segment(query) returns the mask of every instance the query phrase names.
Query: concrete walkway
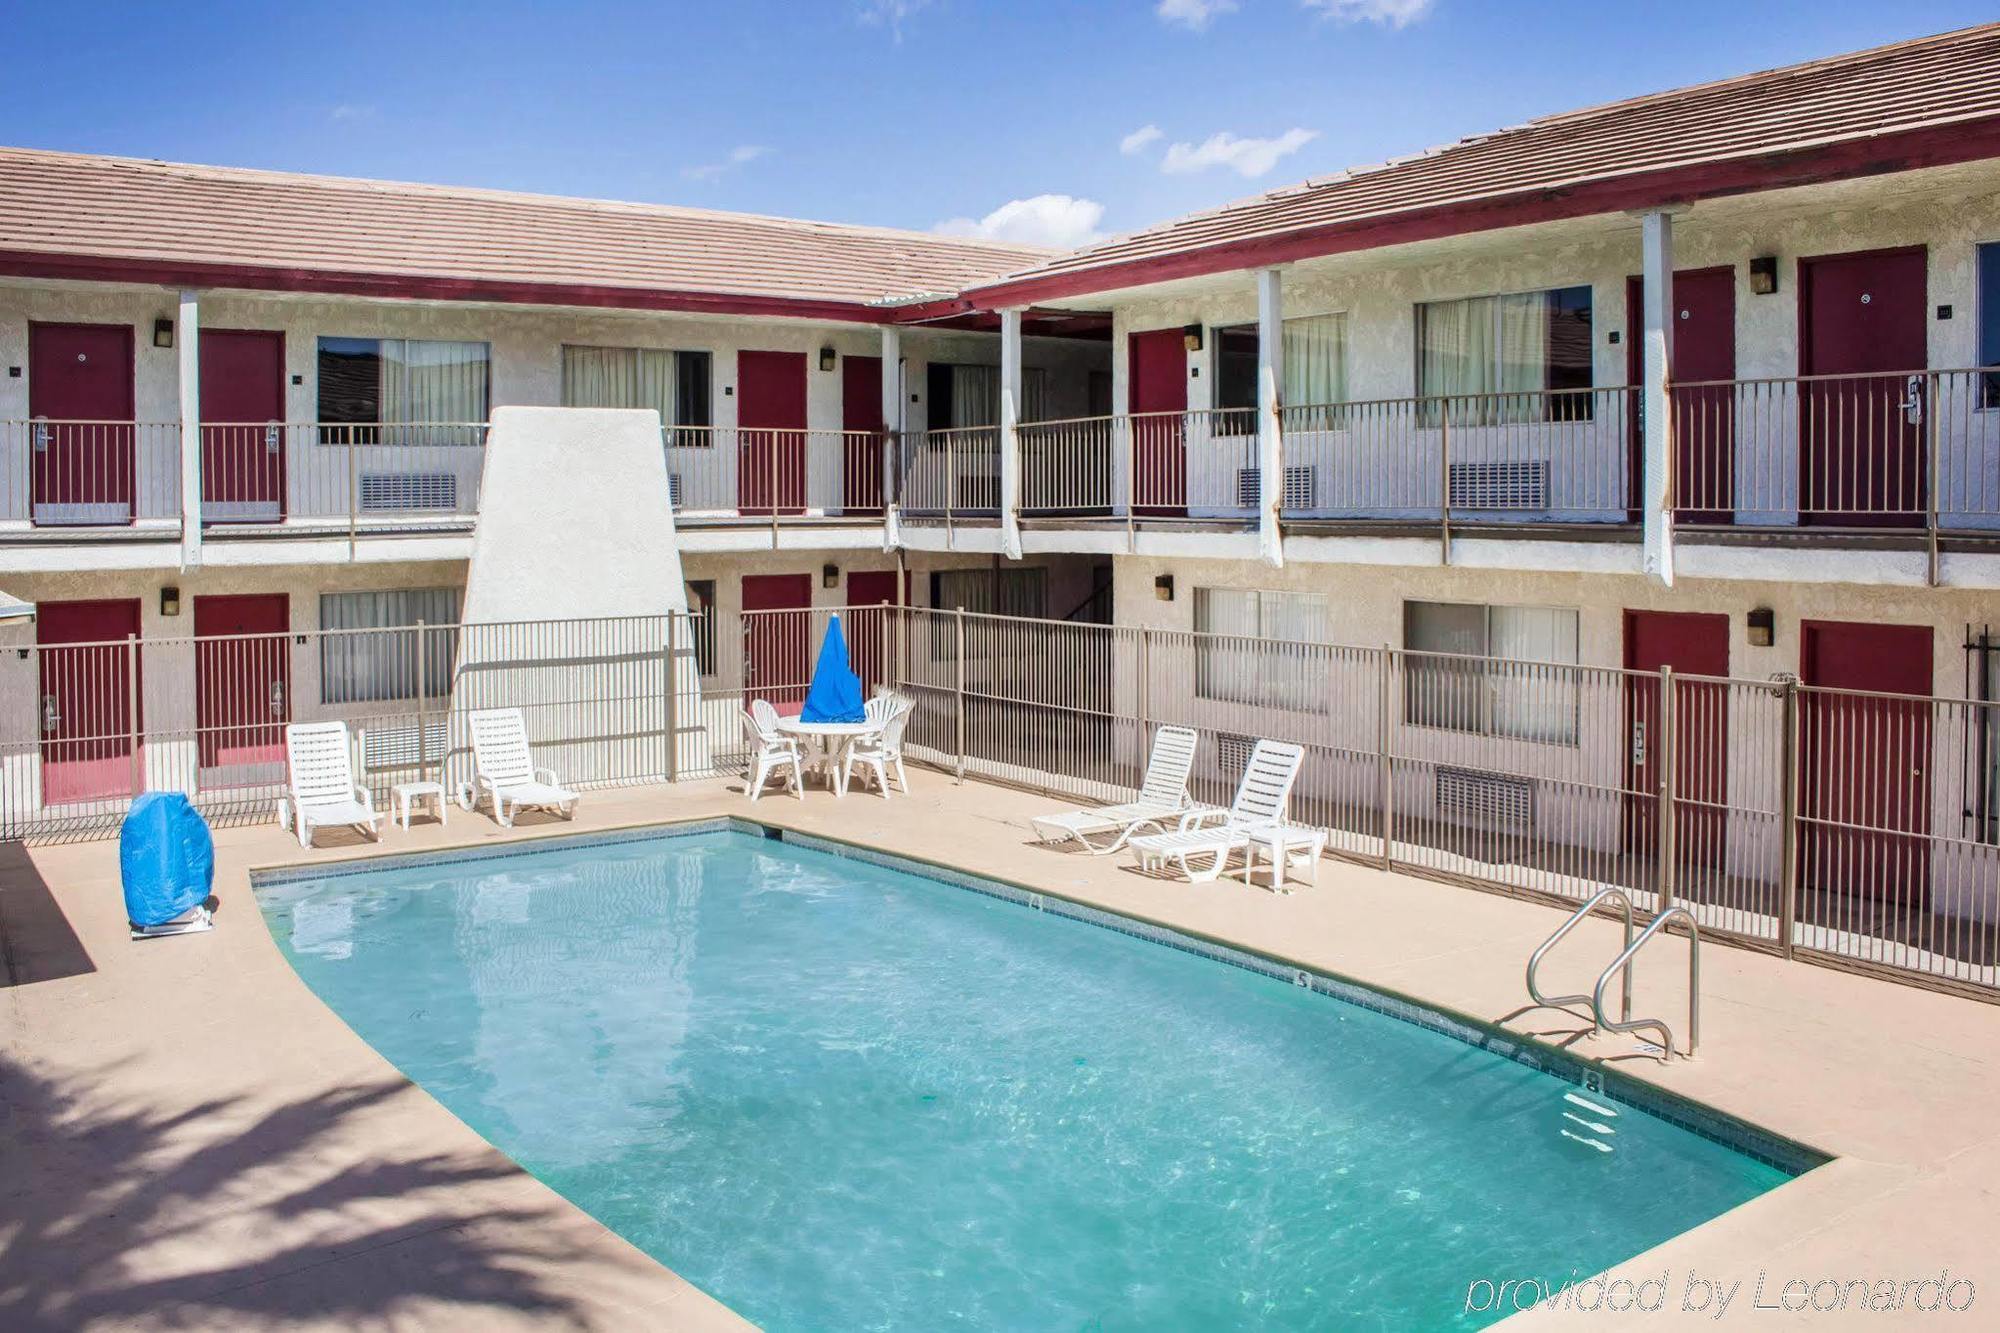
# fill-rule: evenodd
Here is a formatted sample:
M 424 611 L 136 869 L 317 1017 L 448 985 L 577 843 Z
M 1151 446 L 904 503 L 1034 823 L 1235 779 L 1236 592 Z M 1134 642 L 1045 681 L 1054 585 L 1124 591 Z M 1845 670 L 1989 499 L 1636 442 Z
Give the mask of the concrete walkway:
M 206 937 L 138 943 L 125 940 L 111 843 L 0 849 L 0 1232 L 0 1328 L 158 1327 L 717 1328 L 741 1322 L 519 1171 L 361 1043 L 295 978 L 266 931 L 247 890 L 249 868 L 300 862 L 297 844 L 270 825 L 218 831 L 219 927 Z M 1839 1159 L 1616 1270 L 1669 1283 L 1668 1307 L 1642 1326 L 1714 1325 L 1714 1311 L 1681 1311 L 1689 1278 L 1742 1284 L 1722 1325 L 1999 1327 L 2000 1008 L 1718 946 L 1704 952 L 1704 1044 L 1699 1059 L 1662 1065 L 1625 1038 L 1584 1039 L 1574 1018 L 1523 1008 L 1522 962 L 1561 914 L 1534 904 L 1329 861 L 1314 886 L 1284 898 L 1231 879 L 1199 887 L 1135 874 L 1127 857 L 1089 858 L 1034 846 L 1025 821 L 1051 801 L 918 772 L 911 798 L 772 797 L 748 806 L 736 781 L 591 792 L 577 821 L 501 830 L 481 814 L 309 854 L 310 861 L 735 813 L 970 869 L 1234 942 L 1540 1036 L 1832 1153 Z M 1974 1281 L 1975 1307 L 1963 1316 L 1840 1312 L 1829 1317 L 1750 1308 L 1760 1272 L 1767 1306 L 1791 1279 L 1923 1280 L 1946 1270 Z M 1685 1015 L 1685 944 L 1662 939 L 1640 975 L 1638 1011 Z M 1550 985 L 1579 990 L 1616 948 L 1617 927 L 1591 921 L 1551 961 Z M 1526 1326 L 1623 1327 L 1617 1315 L 1539 1312 Z

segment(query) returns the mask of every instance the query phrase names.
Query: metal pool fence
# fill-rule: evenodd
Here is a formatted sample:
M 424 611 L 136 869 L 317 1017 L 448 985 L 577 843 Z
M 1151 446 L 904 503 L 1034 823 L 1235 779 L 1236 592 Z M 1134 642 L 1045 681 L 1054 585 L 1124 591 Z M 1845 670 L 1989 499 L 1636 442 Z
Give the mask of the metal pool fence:
M 842 610 L 852 658 L 867 687 L 897 688 L 918 703 L 904 741 L 910 757 L 959 776 L 1012 784 L 1082 801 L 1125 799 L 1137 784 L 1156 725 L 1186 724 L 1201 735 L 1192 795 L 1226 805 L 1256 737 L 1296 740 L 1307 748 L 1291 815 L 1330 832 L 1332 854 L 1399 871 L 1576 904 L 1615 884 L 1649 915 L 1682 904 L 1715 937 L 1995 999 L 2000 990 L 2000 703 L 1813 688 L 1790 679 L 1752 681 L 874 605 Z M 111 836 L 136 791 L 185 790 L 217 822 L 271 819 L 284 788 L 284 723 L 341 718 L 351 725 L 356 775 L 385 810 L 390 786 L 427 777 L 454 787 L 470 776 L 466 715 L 478 707 L 521 706 L 540 762 L 584 788 L 741 774 L 745 699 L 802 700 L 830 608 L 741 613 L 302 632 L 26 646 L 0 661 L 0 837 L 37 840 Z

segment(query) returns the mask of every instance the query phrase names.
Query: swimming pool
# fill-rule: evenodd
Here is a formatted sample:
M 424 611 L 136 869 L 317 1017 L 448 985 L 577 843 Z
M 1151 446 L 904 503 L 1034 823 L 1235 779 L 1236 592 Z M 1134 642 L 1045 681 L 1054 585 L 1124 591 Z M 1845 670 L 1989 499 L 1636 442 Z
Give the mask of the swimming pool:
M 1391 1014 L 1400 1004 L 1244 957 L 1231 967 L 1194 940 L 1162 948 L 1164 933 L 1073 907 L 1044 911 L 875 858 L 715 826 L 260 878 L 257 893 L 275 937 L 304 980 L 373 1047 L 525 1168 L 648 1253 L 768 1328 L 1426 1328 L 1483 1325 L 1498 1314 L 1463 1309 L 1473 1280 L 1586 1277 L 1774 1187 L 1811 1162 L 1759 1140 L 1757 1156 L 1449 1033 L 1450 1019 Z

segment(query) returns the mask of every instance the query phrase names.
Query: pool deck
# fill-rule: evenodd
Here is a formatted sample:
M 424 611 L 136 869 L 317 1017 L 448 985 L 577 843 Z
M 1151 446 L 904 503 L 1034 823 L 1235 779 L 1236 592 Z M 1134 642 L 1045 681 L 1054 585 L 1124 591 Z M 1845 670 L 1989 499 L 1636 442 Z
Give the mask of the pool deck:
M 114 843 L 0 847 L 0 1324 L 5 1329 L 326 1327 L 719 1329 L 744 1323 L 520 1171 L 357 1039 L 290 971 L 251 900 L 250 869 L 728 814 L 863 843 L 1152 919 L 1531 1033 L 1835 1155 L 1836 1160 L 1613 1271 L 1668 1282 L 1666 1308 L 1641 1326 L 1715 1325 L 1714 1310 L 1682 1312 L 1689 1277 L 1742 1283 L 1722 1325 L 1891 1328 L 1923 1317 L 1953 1328 L 2000 1325 L 2000 1008 L 1727 947 L 1706 948 L 1700 1057 L 1662 1065 L 1627 1037 L 1584 1038 L 1582 1022 L 1549 1010 L 1524 1012 L 1523 961 L 1562 915 L 1545 906 L 1338 862 L 1323 863 L 1316 883 L 1284 898 L 1232 878 L 1197 886 L 1136 874 L 1128 856 L 1092 858 L 1035 846 L 1026 820 L 1055 802 L 918 771 L 909 798 L 770 797 L 749 806 L 737 780 L 590 792 L 575 823 L 540 820 L 506 832 L 480 814 L 305 853 L 275 825 L 218 829 L 218 927 L 203 937 L 134 943 L 125 938 Z M 1944 1270 L 1977 1284 L 1968 1314 L 1797 1313 L 1751 1307 L 1760 1272 L 1767 1307 L 1789 1279 L 1925 1280 Z M 1635 1010 L 1685 1023 L 1686 943 L 1662 938 L 1644 956 Z M 1619 943 L 1613 923 L 1590 921 L 1549 962 L 1549 985 L 1582 990 Z M 1508 1327 L 1620 1327 L 1616 1314 L 1538 1311 Z

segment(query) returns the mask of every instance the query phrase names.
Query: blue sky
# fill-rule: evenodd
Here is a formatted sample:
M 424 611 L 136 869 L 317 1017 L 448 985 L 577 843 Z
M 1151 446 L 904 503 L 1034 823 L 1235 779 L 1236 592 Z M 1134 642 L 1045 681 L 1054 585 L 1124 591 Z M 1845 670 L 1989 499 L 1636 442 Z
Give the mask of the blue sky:
M 818 0 L 576 6 L 381 4 L 352 0 L 328 6 L 8 4 L 6 31 L 12 77 L 0 89 L 0 140 L 35 147 L 655 201 L 920 228 L 944 225 L 1061 243 L 1138 226 L 1348 165 L 1366 163 L 1554 111 L 1976 23 L 1991 18 L 1991 0 L 1678 0 L 1674 3 L 1466 0 Z

